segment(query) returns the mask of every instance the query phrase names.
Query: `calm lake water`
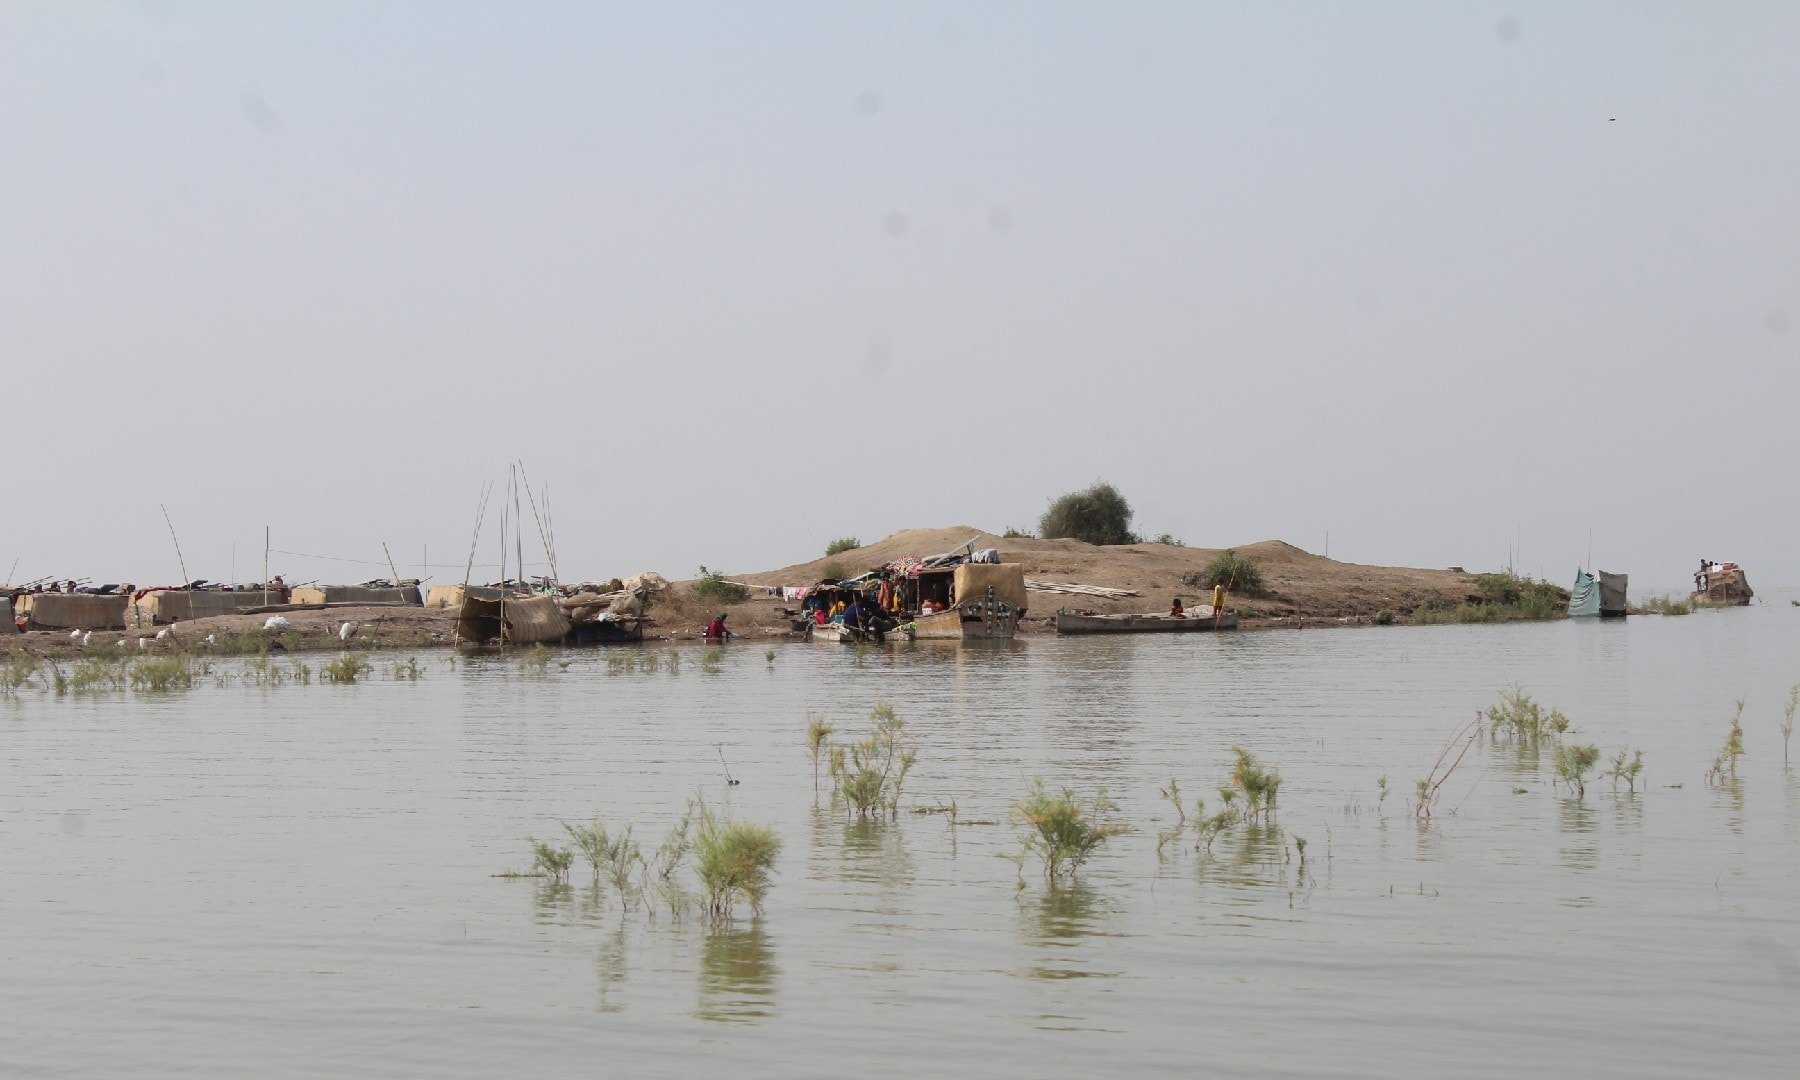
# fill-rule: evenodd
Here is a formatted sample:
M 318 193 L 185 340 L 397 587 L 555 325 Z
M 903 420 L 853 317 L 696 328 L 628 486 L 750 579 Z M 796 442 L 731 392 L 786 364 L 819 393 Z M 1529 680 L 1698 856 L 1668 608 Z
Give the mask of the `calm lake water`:
M 1800 773 L 1782 764 L 1781 708 L 1800 675 L 1800 612 L 1783 597 L 1745 610 L 1603 623 L 1296 631 L 1115 639 L 1031 638 L 996 648 L 814 645 L 732 645 L 714 665 L 687 648 L 678 674 L 619 669 L 606 652 L 567 653 L 537 674 L 514 658 L 425 656 L 418 682 L 393 680 L 387 656 L 367 683 L 255 686 L 241 661 L 220 662 L 207 685 L 174 695 L 25 693 L 0 703 L 0 1070 L 5 1076 L 717 1076 L 1209 1074 L 1239 1076 L 1782 1076 L 1800 1073 Z M 566 889 L 494 874 L 530 866 L 528 842 L 598 813 L 653 847 L 695 792 L 736 818 L 772 823 L 785 845 L 765 912 L 718 928 L 597 899 L 579 862 Z M 1579 801 L 1551 788 L 1551 761 L 1483 741 L 1448 782 L 1428 827 L 1415 822 L 1407 799 L 1455 732 L 1515 683 L 1572 718 L 1571 741 L 1645 751 L 1638 794 L 1594 780 Z M 896 823 L 852 824 L 816 795 L 803 732 L 813 711 L 855 736 L 878 699 L 898 708 L 919 751 L 903 807 L 958 806 L 958 815 L 902 813 Z M 1104 785 L 1135 830 L 1103 846 L 1072 886 L 1051 887 L 1020 851 L 1008 810 L 1036 775 L 1086 794 Z M 1215 798 L 1239 743 L 1282 771 L 1279 829 L 1221 836 L 1210 855 L 1156 839 L 1174 817 L 1159 787 Z M 1742 696 L 1746 752 L 1735 784 L 1705 782 Z

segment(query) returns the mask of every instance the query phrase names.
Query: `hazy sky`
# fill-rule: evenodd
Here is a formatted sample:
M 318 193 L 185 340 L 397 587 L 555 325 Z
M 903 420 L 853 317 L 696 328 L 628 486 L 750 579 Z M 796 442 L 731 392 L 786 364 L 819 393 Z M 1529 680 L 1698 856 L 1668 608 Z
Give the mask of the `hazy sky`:
M 1106 478 L 1134 503 L 1138 530 L 1212 547 L 1278 537 L 1350 561 L 1492 569 L 1520 543 L 1520 569 L 1564 581 L 1586 557 L 1649 585 L 1680 586 L 1701 555 L 1744 562 L 1756 587 L 1800 583 L 1800 4 L 1774 3 L 802 4 L 94 3 L 0 2 L 0 340 L 9 436 L 0 571 L 162 582 L 179 576 L 159 503 L 172 515 L 192 575 L 257 578 L 265 524 L 278 549 L 363 562 L 275 557 L 290 580 L 383 575 L 381 541 L 412 574 L 428 550 L 437 580 L 461 580 L 478 493 L 518 458 L 550 492 L 563 577 L 763 569 L 815 557 L 837 535 L 873 540 L 903 526 L 1034 524 L 1052 495 Z M 494 507 L 480 561 L 495 561 Z

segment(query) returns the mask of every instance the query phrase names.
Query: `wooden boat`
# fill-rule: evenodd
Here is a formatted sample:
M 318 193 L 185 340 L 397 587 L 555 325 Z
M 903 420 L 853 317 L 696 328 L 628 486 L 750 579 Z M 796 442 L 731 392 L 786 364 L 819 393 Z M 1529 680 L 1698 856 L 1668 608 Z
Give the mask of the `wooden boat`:
M 1059 634 L 1145 633 L 1173 633 L 1236 629 L 1240 620 L 1235 612 L 1223 612 L 1215 616 L 1210 606 L 1197 606 L 1191 613 L 1178 617 L 1163 613 L 1088 614 L 1059 610 L 1056 615 L 1056 629 Z
M 1690 596 L 1691 603 L 1696 606 L 1722 607 L 1727 606 L 1747 606 L 1754 594 L 1741 567 L 1732 562 L 1708 563 L 1703 561 L 1701 570 L 1694 575 L 1696 589 Z

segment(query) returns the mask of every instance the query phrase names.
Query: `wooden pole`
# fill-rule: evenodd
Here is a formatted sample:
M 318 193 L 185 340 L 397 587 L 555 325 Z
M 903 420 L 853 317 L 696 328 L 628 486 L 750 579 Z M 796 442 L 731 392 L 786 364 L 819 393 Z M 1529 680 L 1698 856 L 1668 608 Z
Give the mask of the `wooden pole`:
M 265 524 L 265 545 L 262 580 L 263 584 L 263 606 L 269 606 L 269 547 L 270 527 Z
M 181 552 L 178 539 L 165 506 L 158 504 L 162 512 L 178 557 L 178 563 L 182 576 L 182 585 L 184 589 L 193 580 L 187 576 L 184 557 Z
M 393 576 L 393 584 L 398 588 L 400 584 L 400 579 L 387 544 L 382 540 L 381 545 L 390 567 L 390 571 Z

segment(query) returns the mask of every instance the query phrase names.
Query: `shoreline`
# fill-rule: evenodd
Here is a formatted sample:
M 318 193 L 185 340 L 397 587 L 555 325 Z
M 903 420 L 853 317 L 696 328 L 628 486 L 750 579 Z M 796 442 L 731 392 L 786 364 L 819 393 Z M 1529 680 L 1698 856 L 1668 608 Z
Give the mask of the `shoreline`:
M 946 528 L 904 530 L 873 544 L 776 570 L 725 575 L 754 588 L 749 599 L 724 604 L 694 594 L 695 580 L 673 581 L 656 596 L 645 622 L 645 645 L 703 641 L 704 624 L 722 612 L 740 639 L 770 643 L 801 639 L 788 622 L 797 602 L 781 599 L 781 586 L 809 586 L 824 578 L 854 574 L 906 556 L 927 556 L 968 544 L 999 549 L 1003 561 L 1021 564 L 1028 579 L 1130 591 L 1139 595 L 1111 598 L 1036 591 L 1018 630 L 1021 638 L 1053 634 L 1056 609 L 1079 609 L 1100 614 L 1165 611 L 1176 595 L 1188 603 L 1207 603 L 1211 591 L 1196 584 L 1203 567 L 1227 549 L 1146 543 L 1100 547 L 1077 541 L 1003 537 L 964 525 Z M 221 615 L 181 622 L 159 638 L 160 626 L 94 632 L 86 646 L 57 630 L 0 635 L 0 655 L 24 654 L 47 659 L 139 655 L 177 651 L 220 656 L 290 652 L 455 649 L 453 610 L 381 606 L 282 611 L 291 626 L 278 632 L 263 630 L 268 614 Z M 1226 607 L 1239 613 L 1241 631 L 1411 624 L 1420 609 L 1438 612 L 1483 600 L 1478 576 L 1454 567 L 1440 570 L 1336 562 L 1279 541 L 1264 541 L 1228 549 L 1257 562 L 1268 589 L 1264 596 L 1229 595 Z M 348 644 L 338 637 L 346 621 L 356 629 Z

